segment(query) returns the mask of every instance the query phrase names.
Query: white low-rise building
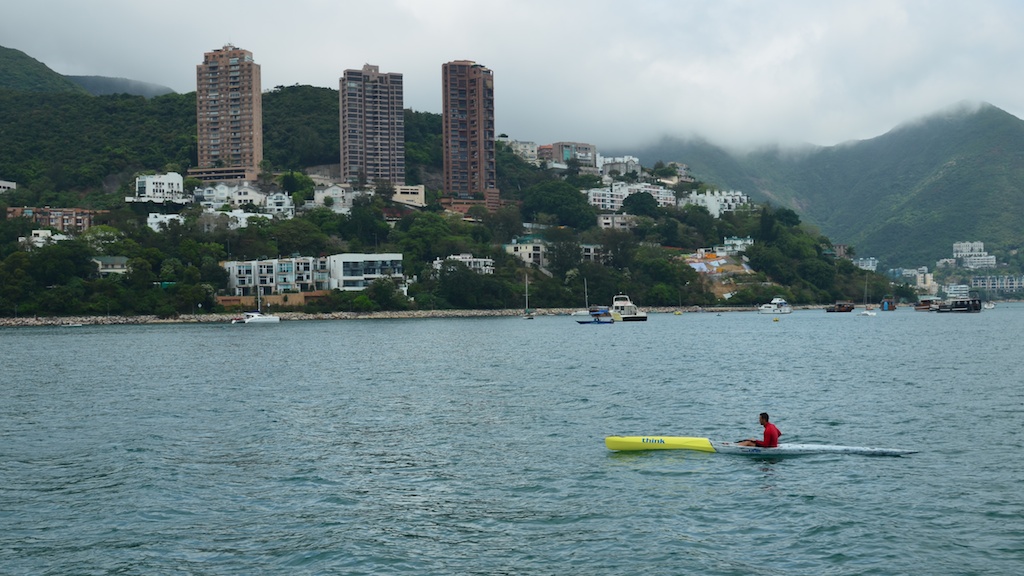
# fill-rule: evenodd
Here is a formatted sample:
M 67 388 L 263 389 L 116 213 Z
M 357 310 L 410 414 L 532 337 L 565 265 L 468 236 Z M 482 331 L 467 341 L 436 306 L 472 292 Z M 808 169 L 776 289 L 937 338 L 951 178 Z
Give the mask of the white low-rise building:
M 681 198 L 678 203 L 679 207 L 690 205 L 702 206 L 707 209 L 711 216 L 719 219 L 723 213 L 728 212 L 735 211 L 744 206 L 749 205 L 749 197 L 742 192 L 733 190 L 727 191 L 714 190 L 701 193 L 690 193 Z
M 220 183 L 216 185 L 198 189 L 194 193 L 194 198 L 205 208 L 218 209 L 226 206 L 231 207 L 240 207 L 246 205 L 252 205 L 258 207 L 266 206 L 266 196 L 250 183 L 243 182 L 238 184 Z
M 56 242 L 70 239 L 70 237 L 64 234 L 54 232 L 50 230 L 42 229 L 32 230 L 29 237 L 18 237 L 19 244 L 39 248 Z
M 176 214 L 171 214 L 149 213 L 147 219 L 147 226 L 158 232 L 162 229 L 169 227 L 170 222 L 177 222 L 180 224 L 184 224 L 184 217 Z
M 660 207 L 673 207 L 677 205 L 677 200 L 673 191 L 662 186 L 646 183 L 611 182 L 611 185 L 598 188 L 589 189 L 583 192 L 587 195 L 588 203 L 602 210 L 617 212 L 621 210 L 623 202 L 630 195 L 646 192 L 652 195 Z
M 390 278 L 398 285 L 402 292 L 407 294 L 407 283 L 404 273 L 402 253 L 363 254 L 349 253 L 331 255 L 326 257 L 329 276 L 329 289 L 336 289 L 344 291 L 361 291 L 377 280 L 383 278 Z
M 313 206 L 328 207 L 333 211 L 340 214 L 349 214 L 356 198 L 365 195 L 372 195 L 373 191 L 353 190 L 350 184 L 333 184 L 329 186 L 314 188 Z
M 434 270 L 440 271 L 445 262 L 451 260 L 457 261 L 463 263 L 471 270 L 479 274 L 494 274 L 494 260 L 491 258 L 481 258 L 475 257 L 470 253 L 462 253 L 464 254 L 451 255 L 444 259 L 437 258 L 432 264 Z
M 187 204 L 192 202 L 194 198 L 191 194 L 185 195 L 183 184 L 184 180 L 180 173 L 173 172 L 165 174 L 142 175 L 136 178 L 135 195 L 125 197 L 125 202 L 145 202 L 164 203 Z
M 0 180 L 0 193 L 16 190 L 18 185 L 15 182 L 11 181 Z
M 253 296 L 258 292 L 263 295 L 324 290 L 361 291 L 374 281 L 381 278 L 389 278 L 395 281 L 403 293 L 407 293 L 407 283 L 403 270 L 403 256 L 398 253 L 374 254 L 345 253 L 321 257 L 301 257 L 225 262 L 221 265 L 228 271 L 228 291 L 237 296 Z
M 519 259 L 528 264 L 543 268 L 547 265 L 546 253 L 547 249 L 546 242 L 542 239 L 536 236 L 527 236 L 519 238 L 513 239 L 511 243 L 503 246 L 505 252 Z

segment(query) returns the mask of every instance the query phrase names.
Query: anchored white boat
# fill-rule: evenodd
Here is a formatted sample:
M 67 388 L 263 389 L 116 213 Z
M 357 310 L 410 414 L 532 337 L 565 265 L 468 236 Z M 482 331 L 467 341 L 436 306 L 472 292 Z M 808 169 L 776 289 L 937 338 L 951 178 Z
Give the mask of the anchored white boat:
M 792 308 L 784 298 L 780 297 L 776 297 L 771 300 L 771 303 L 763 304 L 759 307 L 758 312 L 764 314 L 789 314 L 792 312 Z
M 739 445 L 733 442 L 714 441 L 707 438 L 691 437 L 657 436 L 609 436 L 604 439 L 608 449 L 618 451 L 686 450 L 766 457 L 803 455 L 812 454 L 848 454 L 882 456 L 900 456 L 916 453 L 916 450 L 813 444 L 782 444 L 774 448 L 767 448 Z
M 244 312 L 242 317 L 237 317 L 231 320 L 231 324 L 255 324 L 276 323 L 280 323 L 280 317 L 270 314 L 263 314 L 261 310 L 261 298 L 259 288 L 257 288 L 256 296 L 257 310 L 254 311 Z
M 640 310 L 630 299 L 628 295 L 620 294 L 613 297 L 612 312 L 617 313 L 621 316 L 621 321 L 625 322 L 634 321 L 647 321 L 647 313 Z
M 249 312 L 244 312 L 242 317 L 232 319 L 232 324 L 251 324 L 274 323 L 280 322 L 280 317 L 269 314 L 264 314 L 259 311 L 253 311 Z

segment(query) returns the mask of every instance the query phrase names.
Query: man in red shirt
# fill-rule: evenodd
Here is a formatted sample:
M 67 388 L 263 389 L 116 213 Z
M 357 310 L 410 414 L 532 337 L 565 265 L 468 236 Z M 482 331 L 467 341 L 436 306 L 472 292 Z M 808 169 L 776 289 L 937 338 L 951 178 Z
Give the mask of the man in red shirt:
M 782 433 L 775 425 L 769 422 L 769 414 L 763 411 L 759 416 L 759 422 L 764 428 L 764 436 L 763 440 L 749 439 L 737 443 L 737 445 L 744 446 L 753 446 L 769 448 L 773 448 L 778 447 L 778 440 Z

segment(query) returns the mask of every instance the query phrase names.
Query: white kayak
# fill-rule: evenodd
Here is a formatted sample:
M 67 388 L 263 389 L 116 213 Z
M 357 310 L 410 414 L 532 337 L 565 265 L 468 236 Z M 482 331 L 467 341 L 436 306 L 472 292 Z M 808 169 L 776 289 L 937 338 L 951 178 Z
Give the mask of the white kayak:
M 916 453 L 914 450 L 834 445 L 814 444 L 780 444 L 775 448 L 767 448 L 744 446 L 731 442 L 710 441 L 715 450 L 720 453 L 763 456 L 788 455 L 823 454 L 847 454 L 885 456 L 898 456 Z
M 781 444 L 775 448 L 768 448 L 741 446 L 734 442 L 714 441 L 706 438 L 663 436 L 610 436 L 605 438 L 606 445 L 610 450 L 623 451 L 674 450 L 686 450 L 755 456 L 782 456 L 816 454 L 847 454 L 885 456 L 898 456 L 916 453 L 916 450 L 813 444 Z

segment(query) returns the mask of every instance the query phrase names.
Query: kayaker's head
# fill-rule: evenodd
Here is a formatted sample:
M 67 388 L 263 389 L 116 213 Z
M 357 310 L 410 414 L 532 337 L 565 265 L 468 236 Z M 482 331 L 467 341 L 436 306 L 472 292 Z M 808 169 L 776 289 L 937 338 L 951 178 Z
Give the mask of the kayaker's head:
M 768 413 L 764 412 L 762 412 L 759 416 L 759 421 L 761 425 L 766 425 L 769 421 L 769 417 Z

